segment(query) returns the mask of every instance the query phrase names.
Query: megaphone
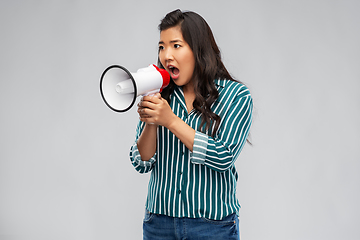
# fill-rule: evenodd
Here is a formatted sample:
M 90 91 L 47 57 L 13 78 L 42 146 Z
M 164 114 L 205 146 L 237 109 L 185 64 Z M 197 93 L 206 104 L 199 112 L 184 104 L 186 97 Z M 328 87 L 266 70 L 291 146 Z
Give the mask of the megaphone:
M 159 68 L 152 63 L 149 67 L 139 69 L 136 73 L 129 72 L 125 67 L 118 65 L 109 66 L 102 74 L 100 82 L 100 90 L 102 98 L 109 108 L 117 112 L 126 112 L 133 106 L 137 97 L 141 95 L 151 95 L 161 91 L 170 83 L 170 74 L 165 70 Z

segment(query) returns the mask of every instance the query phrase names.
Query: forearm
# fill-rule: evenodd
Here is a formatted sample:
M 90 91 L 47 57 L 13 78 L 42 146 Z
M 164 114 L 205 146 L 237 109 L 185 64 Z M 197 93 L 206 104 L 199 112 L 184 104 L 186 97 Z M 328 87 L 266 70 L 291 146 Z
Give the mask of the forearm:
M 190 151 L 193 151 L 193 147 L 195 134 L 195 130 L 178 117 L 176 115 L 171 122 L 167 127 Z
M 156 151 L 157 133 L 157 125 L 153 124 L 146 124 L 142 133 L 137 142 L 137 146 L 140 154 L 143 161 L 147 161 L 152 157 L 153 157 Z
M 195 138 L 193 152 L 191 161 L 194 163 L 203 164 L 213 170 L 222 172 L 228 170 L 234 163 L 245 144 L 248 136 L 252 121 L 252 101 L 251 96 L 247 96 L 243 97 L 239 97 L 239 99 L 233 102 L 228 112 L 228 114 L 222 117 L 221 131 L 216 134 L 215 139 L 203 133 L 198 132 Z

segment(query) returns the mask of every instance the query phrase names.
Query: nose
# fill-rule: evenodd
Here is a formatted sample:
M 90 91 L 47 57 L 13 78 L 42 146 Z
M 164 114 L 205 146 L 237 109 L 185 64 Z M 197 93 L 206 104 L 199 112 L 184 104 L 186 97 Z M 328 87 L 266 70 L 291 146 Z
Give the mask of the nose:
M 173 54 L 171 50 L 172 49 L 167 48 L 169 49 L 165 49 L 164 52 L 164 59 L 165 61 L 169 61 L 173 60 Z

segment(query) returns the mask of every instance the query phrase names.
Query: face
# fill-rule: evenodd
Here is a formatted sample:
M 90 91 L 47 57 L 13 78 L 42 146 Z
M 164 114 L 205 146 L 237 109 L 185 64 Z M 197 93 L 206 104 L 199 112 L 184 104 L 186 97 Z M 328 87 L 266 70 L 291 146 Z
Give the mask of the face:
M 179 86 L 184 86 L 192 84 L 192 79 L 195 66 L 195 59 L 192 51 L 189 45 L 183 38 L 180 26 L 177 26 L 161 31 L 160 35 L 159 48 L 159 59 L 161 63 L 164 67 L 170 74 L 175 84 Z

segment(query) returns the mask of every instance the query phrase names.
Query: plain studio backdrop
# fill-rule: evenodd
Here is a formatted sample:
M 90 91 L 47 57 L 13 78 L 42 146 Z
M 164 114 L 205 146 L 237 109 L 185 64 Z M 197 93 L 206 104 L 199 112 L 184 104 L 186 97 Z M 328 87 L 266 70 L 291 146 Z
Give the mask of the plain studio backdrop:
M 221 49 L 224 62 L 233 76 L 247 84 L 253 96 L 255 105 L 251 137 L 253 146 L 247 145 L 235 164 L 239 173 L 238 194 L 241 204 L 241 237 L 246 240 L 274 239 L 278 240 L 299 239 L 315 240 L 322 239 L 360 239 L 360 223 L 360 94 L 360 2 L 353 0 L 328 0 L 282 1 L 278 0 L 218 1 L 118 1 L 53 0 L 49 1 L 1 0 L 0 6 L 0 240 L 89 240 L 142 239 L 142 222 L 149 175 L 138 174 L 130 163 L 129 149 L 134 140 L 138 117 L 135 107 L 126 113 L 120 114 L 109 109 L 102 100 L 99 90 L 100 75 L 107 66 L 114 64 L 123 65 L 133 72 L 152 63 L 156 63 L 159 34 L 157 26 L 166 13 L 178 8 L 197 12 L 207 20 Z

